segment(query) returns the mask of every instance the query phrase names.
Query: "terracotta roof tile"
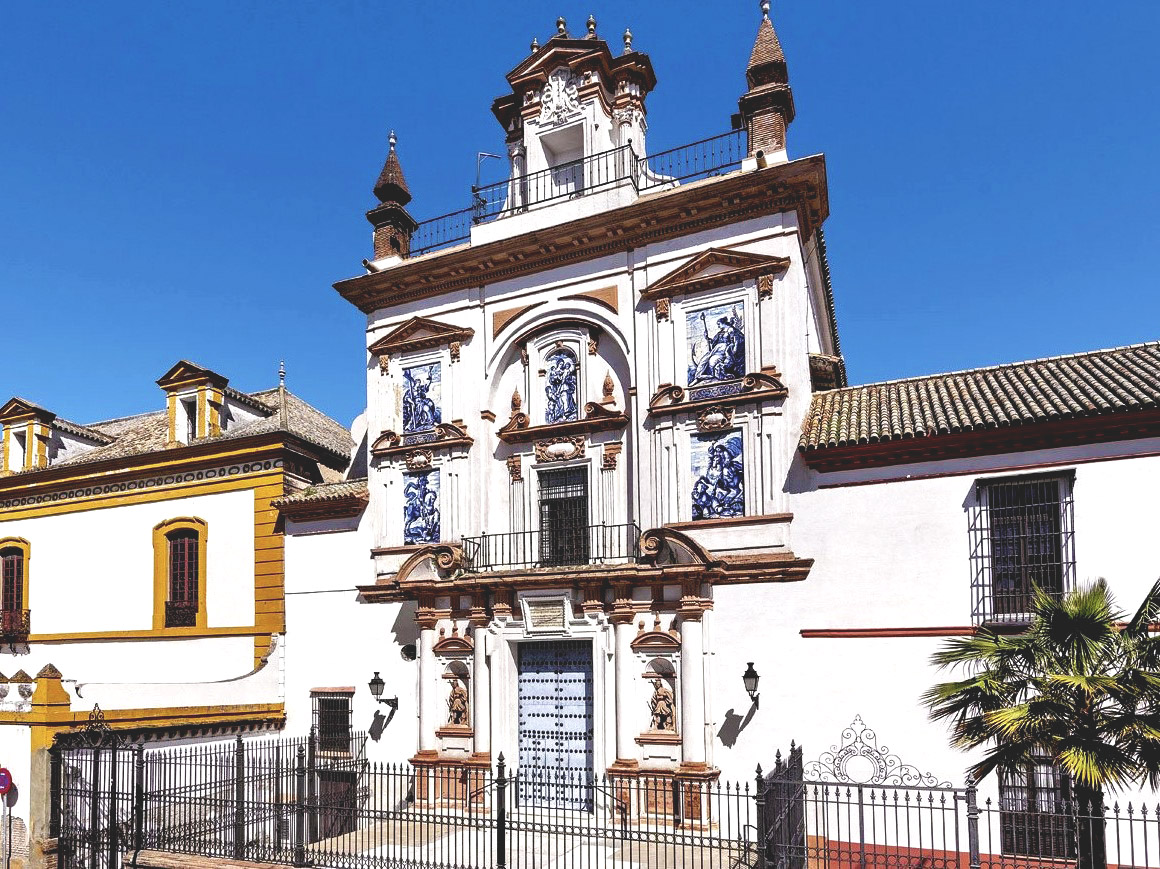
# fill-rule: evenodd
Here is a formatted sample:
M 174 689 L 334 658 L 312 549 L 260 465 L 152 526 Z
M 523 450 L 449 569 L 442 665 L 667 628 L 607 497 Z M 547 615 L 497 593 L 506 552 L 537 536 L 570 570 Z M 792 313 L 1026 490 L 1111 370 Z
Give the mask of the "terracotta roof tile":
M 988 429 L 1160 407 L 1160 343 L 1150 343 L 970 370 L 846 388 L 815 394 L 798 446 L 805 451 Z
M 369 497 L 368 483 L 366 478 L 354 480 L 317 484 L 272 502 L 274 507 L 279 508 L 302 504 L 320 504 L 334 501 L 350 499 L 365 499 Z

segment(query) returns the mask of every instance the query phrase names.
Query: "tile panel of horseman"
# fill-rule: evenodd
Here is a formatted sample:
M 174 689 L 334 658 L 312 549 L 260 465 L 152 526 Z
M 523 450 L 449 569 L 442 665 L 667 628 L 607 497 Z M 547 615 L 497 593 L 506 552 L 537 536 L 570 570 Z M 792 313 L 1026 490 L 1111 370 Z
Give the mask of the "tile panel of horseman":
M 551 423 L 578 420 L 577 373 L 578 366 L 576 358 L 569 350 L 561 348 L 549 354 L 547 358 L 549 365 L 546 377 L 545 390 L 546 405 L 545 412 L 545 423 Z
M 744 306 L 741 302 L 690 312 L 687 316 L 687 336 L 689 355 L 688 386 L 739 378 L 745 376 Z
M 691 518 L 695 520 L 702 519 L 744 516 L 743 464 L 743 449 L 741 432 L 731 431 L 716 435 L 702 435 L 694 436 L 691 443 L 691 456 L 693 484 Z
M 441 422 L 441 381 L 440 362 L 404 368 L 403 415 L 403 432 L 410 433 L 432 429 L 436 424 Z
M 424 472 L 404 474 L 404 544 L 440 542 L 439 481 L 439 470 L 430 470 Z

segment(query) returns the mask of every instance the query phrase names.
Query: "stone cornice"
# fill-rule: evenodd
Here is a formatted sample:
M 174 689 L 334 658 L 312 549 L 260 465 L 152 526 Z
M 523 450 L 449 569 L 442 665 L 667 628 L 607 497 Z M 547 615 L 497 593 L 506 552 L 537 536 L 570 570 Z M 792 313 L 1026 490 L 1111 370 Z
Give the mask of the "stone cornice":
M 524 276 L 565 265 L 595 259 L 661 241 L 765 215 L 794 210 L 806 238 L 828 217 L 828 196 L 824 156 L 817 155 L 762 169 L 735 173 L 644 196 L 630 205 L 481 245 L 464 245 L 405 260 L 393 268 L 340 281 L 334 285 L 339 294 L 366 313 L 460 290 Z
M 737 380 L 714 383 L 688 388 L 667 384 L 660 386 L 650 399 L 648 413 L 652 417 L 700 411 L 712 408 L 727 408 L 787 397 L 788 391 L 775 368 L 763 371 L 751 373 Z
M 510 419 L 497 433 L 498 438 L 508 444 L 518 444 L 587 435 L 598 432 L 618 430 L 627 426 L 628 418 L 624 412 L 612 410 L 596 402 L 587 402 L 585 406 L 585 418 L 572 421 L 535 426 L 531 426 L 529 416 L 519 411 L 515 411 Z

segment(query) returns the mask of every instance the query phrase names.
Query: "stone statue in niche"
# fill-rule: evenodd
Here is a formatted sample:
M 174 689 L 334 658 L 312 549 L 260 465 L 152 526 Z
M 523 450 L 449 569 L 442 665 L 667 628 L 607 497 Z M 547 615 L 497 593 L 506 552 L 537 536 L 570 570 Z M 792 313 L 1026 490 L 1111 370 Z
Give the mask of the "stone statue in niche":
M 577 359 L 568 349 L 560 348 L 552 352 L 547 358 L 549 365 L 546 377 L 545 393 L 546 399 L 545 422 L 549 424 L 574 420 L 578 419 L 577 372 Z
M 675 705 L 672 691 L 658 677 L 654 684 L 654 693 L 651 699 L 650 704 L 652 714 L 650 728 L 655 731 L 675 731 Z
M 466 689 L 459 681 L 455 679 L 448 701 L 449 712 L 447 724 L 464 726 L 468 725 L 468 694 Z

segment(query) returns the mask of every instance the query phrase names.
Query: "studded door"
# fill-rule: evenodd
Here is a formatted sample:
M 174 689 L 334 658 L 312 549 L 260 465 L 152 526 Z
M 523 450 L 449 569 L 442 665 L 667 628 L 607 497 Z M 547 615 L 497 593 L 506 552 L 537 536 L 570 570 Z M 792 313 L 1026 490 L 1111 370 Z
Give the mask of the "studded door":
M 520 642 L 519 648 L 518 706 L 519 798 L 523 803 L 585 808 L 591 805 L 591 778 L 593 770 L 593 684 L 591 643 L 583 641 Z

